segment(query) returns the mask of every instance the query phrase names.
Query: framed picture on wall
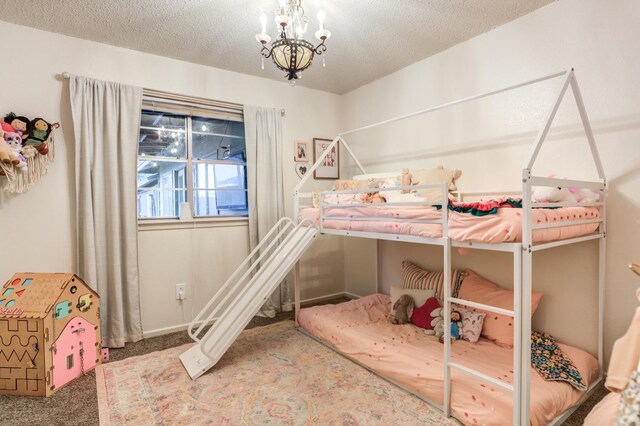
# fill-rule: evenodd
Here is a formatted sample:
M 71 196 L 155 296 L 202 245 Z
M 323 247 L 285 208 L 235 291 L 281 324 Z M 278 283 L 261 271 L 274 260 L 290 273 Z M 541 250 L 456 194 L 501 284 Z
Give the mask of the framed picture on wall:
M 294 141 L 294 158 L 295 162 L 309 162 L 309 157 L 308 155 L 309 151 L 309 143 L 305 141 Z
M 314 179 L 339 179 L 339 150 L 338 148 L 339 144 L 336 144 L 327 155 L 322 162 L 314 172 Z M 332 139 L 313 138 L 314 158 L 314 165 L 318 159 L 327 149 L 332 142 Z

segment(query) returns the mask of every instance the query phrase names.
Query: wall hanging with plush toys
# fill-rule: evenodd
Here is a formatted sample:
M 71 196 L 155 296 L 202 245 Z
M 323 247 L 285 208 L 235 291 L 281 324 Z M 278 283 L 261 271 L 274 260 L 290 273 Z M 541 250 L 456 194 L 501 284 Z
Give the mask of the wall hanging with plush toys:
M 47 173 L 48 166 L 54 159 L 55 152 L 52 131 L 59 127 L 59 123 L 51 123 L 44 119 L 39 117 L 30 120 L 26 117 L 8 113 L 0 123 L 0 177 L 0 184 L 3 190 L 10 193 L 21 193 L 26 191 L 43 176 Z

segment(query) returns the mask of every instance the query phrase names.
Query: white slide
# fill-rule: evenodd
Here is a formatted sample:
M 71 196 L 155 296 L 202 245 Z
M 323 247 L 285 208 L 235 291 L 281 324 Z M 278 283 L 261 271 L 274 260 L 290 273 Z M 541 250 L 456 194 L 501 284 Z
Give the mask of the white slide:
M 192 379 L 197 379 L 217 363 L 271 294 L 279 285 L 319 234 L 317 228 L 311 222 L 305 221 L 296 226 L 290 218 L 283 218 L 274 226 L 189 325 L 189 335 L 198 343 L 180 355 L 180 359 Z M 201 338 L 198 337 L 210 323 L 214 322 Z

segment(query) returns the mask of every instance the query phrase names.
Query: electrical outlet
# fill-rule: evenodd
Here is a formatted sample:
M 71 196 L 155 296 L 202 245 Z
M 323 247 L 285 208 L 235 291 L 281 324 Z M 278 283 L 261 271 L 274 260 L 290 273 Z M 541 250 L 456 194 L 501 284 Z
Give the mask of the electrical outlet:
M 186 299 L 186 290 L 187 284 L 185 283 L 178 283 L 180 284 L 176 284 L 176 289 L 175 287 L 176 295 L 176 300 L 182 300 Z

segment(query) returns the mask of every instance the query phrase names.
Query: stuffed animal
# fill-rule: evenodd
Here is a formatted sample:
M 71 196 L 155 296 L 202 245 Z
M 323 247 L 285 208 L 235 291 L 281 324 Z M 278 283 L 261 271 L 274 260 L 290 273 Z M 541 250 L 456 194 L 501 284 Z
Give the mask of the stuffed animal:
M 3 136 L 5 132 L 18 133 L 21 137 L 30 130 L 30 123 L 29 119 L 23 116 L 17 116 L 12 112 L 4 116 L 4 121 L 0 121 L 0 136 Z
M 49 150 L 46 142 L 52 130 L 59 127 L 58 123 L 51 124 L 42 118 L 38 117 L 31 121 L 30 126 L 30 131 L 24 142 L 24 146 L 33 146 L 40 154 L 45 155 L 47 154 Z
M 378 192 L 374 192 L 376 193 L 365 193 L 363 196 L 363 202 L 366 203 L 386 203 L 386 199 Z
M 599 201 L 599 192 L 590 189 L 562 187 L 548 187 L 536 186 L 532 188 L 532 202 L 548 202 L 552 203 L 559 202 L 573 202 L 586 203 Z
M 413 313 L 414 307 L 414 303 L 412 298 L 408 295 L 403 295 L 394 303 L 393 308 L 395 310 L 395 314 L 391 319 L 391 323 L 396 324 L 408 324 Z
M 408 186 L 417 185 L 419 182 L 407 168 L 403 169 L 402 174 L 398 177 L 399 183 L 400 181 L 400 186 Z M 404 189 L 400 192 L 405 194 L 408 193 L 412 192 L 412 190 L 408 189 Z
M 14 160 L 13 163 L 17 168 L 23 170 L 21 171 L 26 171 L 27 164 L 25 157 L 21 154 L 22 146 L 22 137 L 18 133 L 14 132 L 4 132 L 4 138 L 6 142 L 10 148 L 14 159 L 16 159 L 17 163 Z
M 558 187 L 547 187 L 537 186 L 532 188 L 532 202 L 548 202 L 552 203 L 559 202 L 577 202 L 576 198 L 574 194 L 570 192 L 568 188 Z
M 435 317 L 431 324 L 434 328 L 434 333 L 436 337 L 438 337 L 440 342 L 443 343 L 444 341 L 444 308 L 440 307 L 433 311 L 432 316 L 436 316 Z M 462 316 L 460 312 L 452 309 L 450 317 L 451 321 L 450 325 L 451 329 L 451 340 L 459 340 L 462 332 Z

